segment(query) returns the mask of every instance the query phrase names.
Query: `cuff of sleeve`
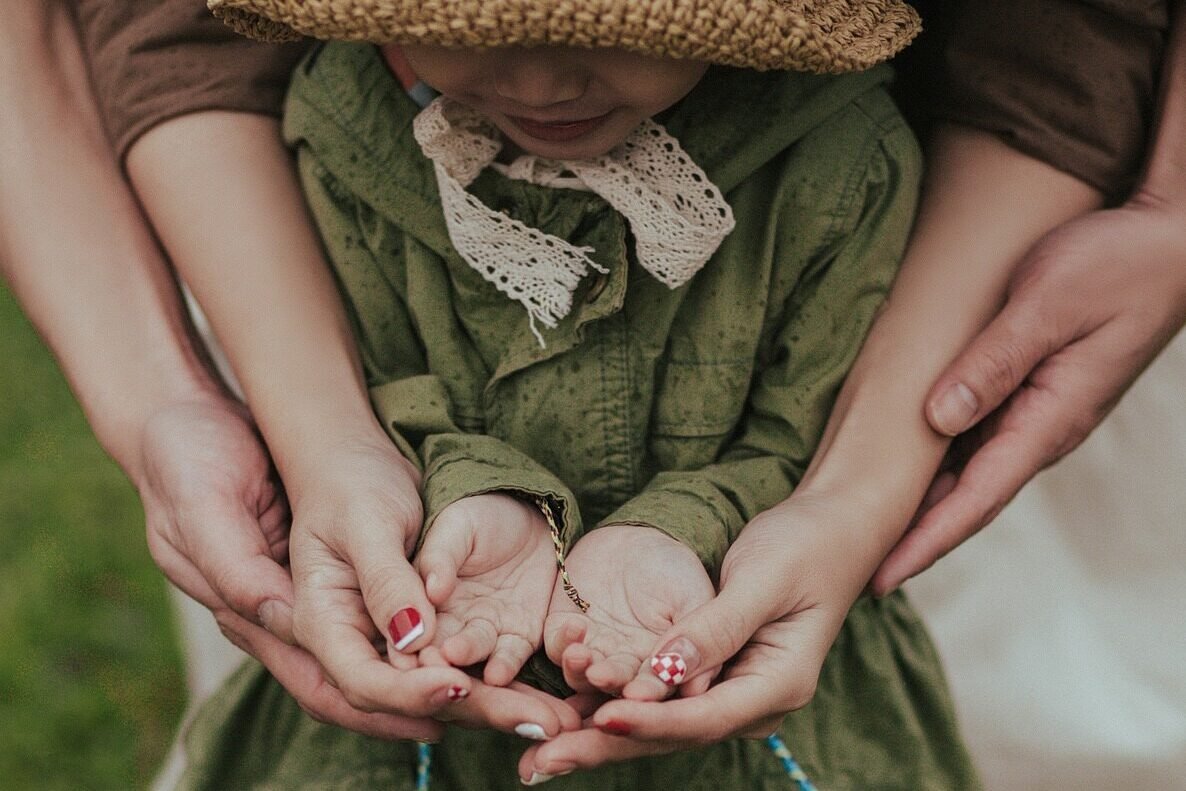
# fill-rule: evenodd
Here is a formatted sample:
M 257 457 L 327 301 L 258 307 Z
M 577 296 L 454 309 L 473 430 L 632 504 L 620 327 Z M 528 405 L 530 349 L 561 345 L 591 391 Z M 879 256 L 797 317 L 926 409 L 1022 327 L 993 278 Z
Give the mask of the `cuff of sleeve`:
M 597 527 L 612 524 L 635 524 L 649 526 L 659 530 L 688 547 L 695 552 L 714 581 L 718 578 L 720 566 L 729 547 L 744 525 L 741 514 L 721 491 L 710 484 L 692 481 L 664 481 L 661 474 L 648 488 L 601 521 Z
M 420 545 L 440 512 L 446 507 L 462 498 L 494 492 L 508 494 L 529 500 L 542 499 L 549 504 L 566 552 L 581 534 L 580 514 L 575 497 L 563 483 L 535 461 L 499 440 L 489 436 L 469 434 L 450 434 L 430 437 L 423 442 L 422 455 L 426 465 L 423 482 L 423 494 L 425 509 L 425 527 L 421 534 Z

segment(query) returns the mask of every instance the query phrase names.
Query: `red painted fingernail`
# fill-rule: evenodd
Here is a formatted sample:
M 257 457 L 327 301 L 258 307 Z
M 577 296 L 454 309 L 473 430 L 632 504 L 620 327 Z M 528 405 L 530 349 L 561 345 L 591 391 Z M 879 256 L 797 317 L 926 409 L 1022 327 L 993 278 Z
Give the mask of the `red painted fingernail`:
M 618 720 L 611 719 L 602 725 L 598 726 L 600 730 L 611 735 L 624 736 L 629 736 L 632 731 L 631 725 Z
M 669 686 L 675 686 L 682 682 L 687 672 L 687 666 L 681 655 L 677 653 L 661 653 L 652 657 L 650 661 L 651 668 L 657 677 Z
M 424 633 L 424 626 L 419 613 L 414 607 L 406 607 L 395 614 L 391 619 L 388 626 L 388 630 L 395 649 L 401 651 Z
M 465 699 L 469 694 L 469 690 L 463 687 L 454 685 L 447 690 L 447 697 L 449 701 L 459 701 Z

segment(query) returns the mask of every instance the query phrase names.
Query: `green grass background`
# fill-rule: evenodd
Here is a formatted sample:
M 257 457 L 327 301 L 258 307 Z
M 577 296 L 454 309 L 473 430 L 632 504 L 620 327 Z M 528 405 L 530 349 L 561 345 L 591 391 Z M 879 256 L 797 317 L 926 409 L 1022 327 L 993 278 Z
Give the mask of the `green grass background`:
M 7 290 L 0 286 L 0 789 L 141 789 L 150 782 L 168 747 L 185 702 L 184 678 L 165 586 L 146 549 L 142 513 L 132 487 L 96 443 L 60 373 Z

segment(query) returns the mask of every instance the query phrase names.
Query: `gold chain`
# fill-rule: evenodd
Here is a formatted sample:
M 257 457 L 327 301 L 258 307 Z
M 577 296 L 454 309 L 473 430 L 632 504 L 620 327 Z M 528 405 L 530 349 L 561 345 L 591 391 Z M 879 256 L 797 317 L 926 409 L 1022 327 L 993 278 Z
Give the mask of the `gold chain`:
M 590 605 L 581 597 L 572 583 L 565 565 L 565 556 L 559 528 L 556 522 L 550 502 L 546 498 L 536 497 L 535 501 L 548 524 L 555 551 L 557 565 L 563 588 L 566 594 L 573 603 L 582 613 L 587 612 Z

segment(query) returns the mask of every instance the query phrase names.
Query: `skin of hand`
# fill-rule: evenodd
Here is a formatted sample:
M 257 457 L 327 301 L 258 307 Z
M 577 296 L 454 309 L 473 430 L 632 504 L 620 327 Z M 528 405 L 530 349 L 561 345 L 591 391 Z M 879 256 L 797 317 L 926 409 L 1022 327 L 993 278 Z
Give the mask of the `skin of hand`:
M 429 599 L 437 611 L 435 643 L 444 659 L 455 667 L 467 667 L 485 661 L 483 680 L 491 686 L 506 687 L 541 643 L 544 620 L 557 569 L 548 525 L 535 505 L 507 494 L 489 493 L 464 498 L 442 509 L 431 527 L 415 560 Z
M 850 606 L 862 590 L 866 577 L 852 569 L 848 541 L 838 541 L 822 522 L 829 516 L 814 505 L 789 501 L 751 520 L 725 557 L 721 575 L 721 593 L 681 618 L 641 651 L 642 656 L 679 654 L 685 665 L 688 684 L 697 693 L 743 644 L 747 647 L 725 669 L 721 680 L 703 692 L 660 702 L 652 694 L 657 679 L 648 662 L 626 688 L 627 699 L 609 701 L 596 710 L 584 729 L 529 748 L 518 764 L 520 776 L 557 775 L 610 762 L 707 745 L 738 736 L 761 738 L 775 730 L 784 714 L 810 701 L 825 656 Z M 704 601 L 702 589 L 690 598 Z M 630 659 L 640 653 L 631 645 Z
M 325 679 L 319 665 L 307 652 L 290 646 L 292 585 L 281 563 L 286 552 L 287 518 L 283 496 L 275 485 L 267 455 L 243 409 L 211 374 L 190 326 L 174 278 L 114 158 L 100 122 L 69 4 L 42 0 L 17 0 L 7 6 L 0 36 L 0 173 L 0 267 L 25 309 L 55 353 L 102 444 L 137 487 L 145 506 L 149 549 L 172 581 L 212 610 L 226 635 L 266 665 L 312 716 L 382 738 L 435 738 L 441 731 L 437 722 L 355 711 Z
M 1186 207 L 1146 194 L 1139 194 L 1119 208 L 1098 211 L 1068 223 L 1049 234 L 1024 257 L 1011 280 L 1004 308 L 936 383 L 926 413 L 935 429 L 949 435 L 961 434 L 948 457 L 948 468 L 936 479 L 915 525 L 887 558 L 873 580 L 873 591 L 885 594 L 985 527 L 1034 474 L 1057 461 L 1081 443 L 1112 409 L 1136 378 L 1186 322 Z
M 792 498 L 753 519 L 726 555 L 717 598 L 681 620 L 653 647 L 657 653 L 680 652 L 690 676 L 732 658 L 722 680 L 702 695 L 659 702 L 616 699 L 593 714 L 592 724 L 612 734 L 588 728 L 532 751 L 519 765 L 523 778 L 712 743 L 733 736 L 765 737 L 786 714 L 811 700 L 822 662 L 849 609 L 876 569 L 906 531 L 948 444 L 928 426 L 921 408 L 931 383 L 997 310 L 1013 263 L 1047 231 L 1095 206 L 1100 196 L 1073 178 L 1013 150 L 989 134 L 947 126 L 937 133 L 918 217 L 898 278 L 841 390 L 817 452 Z
M 1154 134 L 1140 186 L 1123 206 L 1086 215 L 1052 231 L 1022 258 L 1010 280 L 1004 308 L 937 380 L 927 399 L 926 417 L 938 433 L 958 437 L 945 472 L 936 478 L 913 527 L 880 567 L 871 585 L 875 593 L 885 593 L 928 566 L 987 524 L 1032 476 L 1076 447 L 1104 418 L 1136 378 L 1181 327 L 1186 319 L 1186 4 L 1178 0 L 1173 9 Z
M 605 693 L 592 699 L 621 695 L 647 700 L 662 700 L 675 688 L 660 681 L 650 670 L 649 661 L 656 639 L 688 613 L 712 599 L 716 591 L 700 560 L 690 549 L 652 527 L 625 524 L 600 526 L 577 541 L 565 560 L 569 575 L 581 596 L 591 605 L 583 614 L 567 595 L 559 579 L 555 583 L 545 627 L 545 645 L 549 658 L 563 669 L 566 683 L 579 693 Z M 679 687 L 684 694 L 704 691 L 718 668 L 708 667 Z
M 322 449 L 323 474 L 300 482 L 292 501 L 294 517 L 289 545 L 295 595 L 293 619 L 295 639 L 319 660 L 329 677 L 355 709 L 378 711 L 424 716 L 470 693 L 471 679 L 460 670 L 443 667 L 419 667 L 414 653 L 433 639 L 435 616 L 416 572 L 407 558 L 421 527 L 422 509 L 417 489 L 399 484 L 404 479 L 418 480 L 417 472 L 390 442 L 347 437 Z

